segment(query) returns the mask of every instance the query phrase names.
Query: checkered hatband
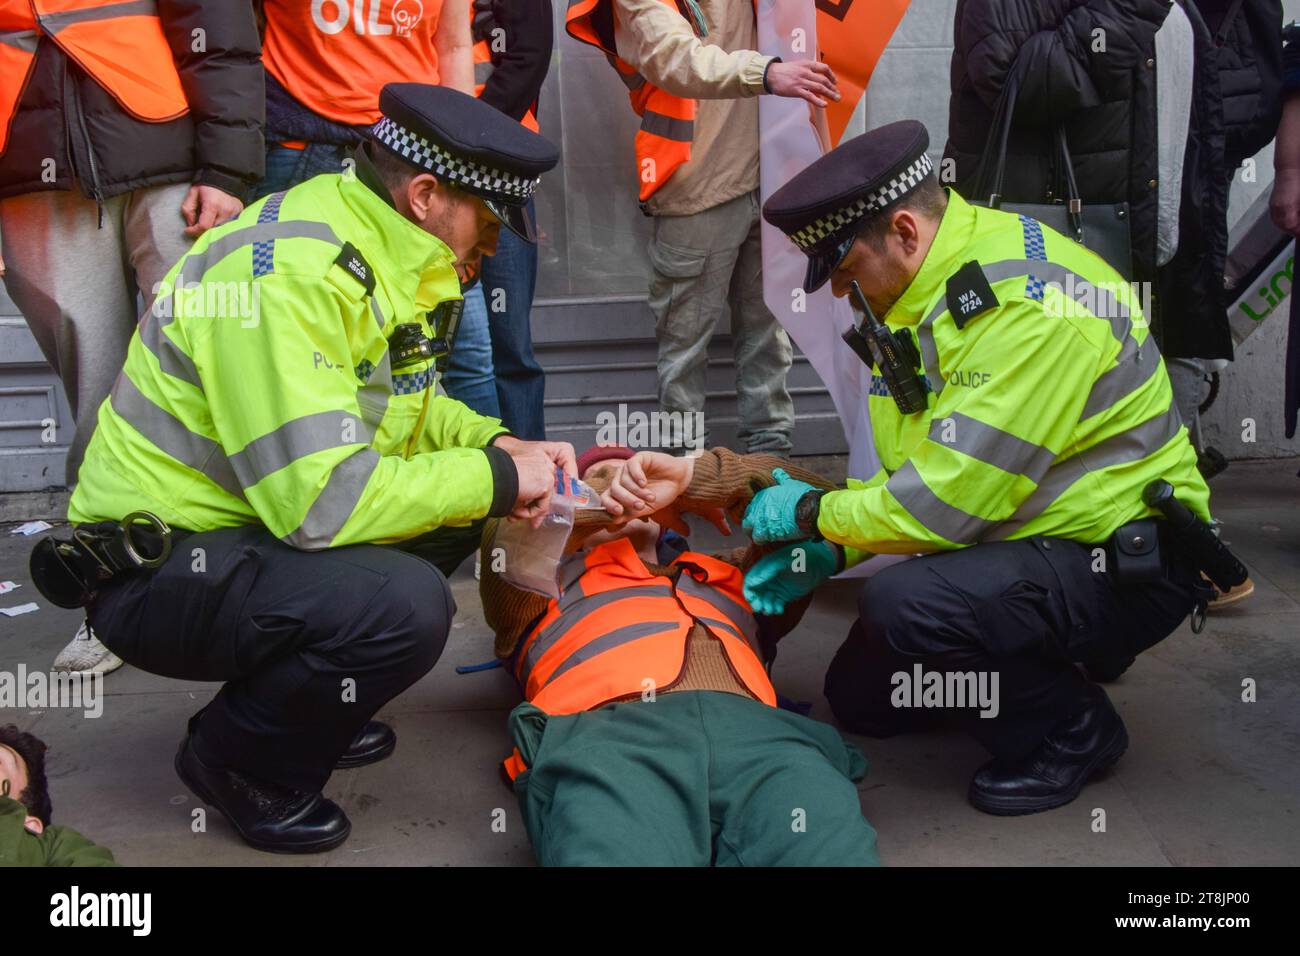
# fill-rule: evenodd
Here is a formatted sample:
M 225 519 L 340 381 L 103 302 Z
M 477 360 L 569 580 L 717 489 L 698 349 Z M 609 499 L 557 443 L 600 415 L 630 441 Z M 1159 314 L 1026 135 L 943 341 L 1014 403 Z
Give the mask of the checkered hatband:
M 454 156 L 423 137 L 403 127 L 387 117 L 382 117 L 372 129 L 372 135 L 380 142 L 410 162 L 473 193 L 522 205 L 530 198 L 540 181 L 540 177 L 528 178 Z
M 933 169 L 933 164 L 928 154 L 924 154 L 882 187 L 856 200 L 850 205 L 821 218 L 793 233 L 790 237 L 801 249 L 807 251 L 812 249 L 860 219 L 888 207 L 915 189 Z

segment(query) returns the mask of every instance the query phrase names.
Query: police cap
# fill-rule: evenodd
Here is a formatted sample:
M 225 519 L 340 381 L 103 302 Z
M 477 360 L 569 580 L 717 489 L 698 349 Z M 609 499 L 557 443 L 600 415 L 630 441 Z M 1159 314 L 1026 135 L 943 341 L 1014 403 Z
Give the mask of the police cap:
M 483 199 L 488 208 L 510 229 L 531 243 L 536 241 L 536 226 L 526 206 L 540 181 L 540 176 L 554 167 L 559 159 L 555 145 L 477 98 L 447 87 L 408 82 L 384 85 L 378 103 L 382 116 L 370 131 L 373 141 L 412 165 Z
M 763 214 L 768 222 L 785 232 L 809 259 L 803 288 L 811 293 L 823 285 L 845 257 L 865 221 L 891 208 L 920 185 L 934 167 L 926 151 L 930 141 L 924 124 L 907 119 L 883 126 L 847 141 L 812 163 L 778 190 L 764 203 Z

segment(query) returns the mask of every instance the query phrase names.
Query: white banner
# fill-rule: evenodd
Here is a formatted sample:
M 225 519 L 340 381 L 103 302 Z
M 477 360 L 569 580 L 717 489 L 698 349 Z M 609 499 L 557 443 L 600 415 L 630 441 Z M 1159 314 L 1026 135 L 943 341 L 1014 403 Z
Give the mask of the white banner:
M 847 302 L 833 298 L 829 283 L 815 293 L 804 295 L 802 285 L 807 259 L 782 232 L 764 221 L 762 225 L 763 286 L 765 302 L 805 355 L 828 388 L 844 430 L 849 449 L 848 475 L 868 479 L 880 466 L 875 452 L 866 404 L 871 372 L 839 337 L 854 320 Z M 801 99 L 765 96 L 760 98 L 760 130 L 761 194 L 764 201 L 783 184 L 824 153 L 813 116 L 822 113 Z M 759 50 L 789 62 L 816 56 L 816 12 L 813 0 L 760 0 L 758 7 Z

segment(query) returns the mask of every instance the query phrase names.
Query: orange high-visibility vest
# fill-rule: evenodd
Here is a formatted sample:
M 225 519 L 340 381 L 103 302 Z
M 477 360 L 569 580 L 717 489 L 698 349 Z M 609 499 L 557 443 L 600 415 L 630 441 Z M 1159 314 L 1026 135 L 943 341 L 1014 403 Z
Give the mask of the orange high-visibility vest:
M 494 67 L 491 57 L 491 50 L 487 39 L 475 43 L 472 49 L 474 65 L 474 95 L 480 98 Z M 535 109 L 530 108 L 520 122 L 527 128 L 535 132 L 539 132 L 539 125 L 535 113 Z M 471 17 L 474 12 L 471 6 Z
M 6 148 L 10 127 L 35 59 L 37 44 L 42 37 L 50 39 L 101 86 L 133 117 L 148 122 L 168 122 L 188 112 L 188 106 L 173 56 L 162 29 L 155 0 L 0 0 L 0 153 Z
M 697 101 L 668 93 L 650 83 L 629 64 L 619 58 L 615 46 L 612 0 L 573 0 L 566 13 L 566 33 L 603 51 L 628 89 L 632 108 L 642 121 L 634 141 L 638 177 L 640 182 L 639 197 L 642 204 L 684 163 L 690 159 Z M 660 0 L 681 14 L 679 0 Z
M 628 539 L 618 539 L 568 559 L 561 570 L 561 592 L 518 648 L 514 671 L 527 700 L 549 715 L 564 715 L 593 709 L 614 701 L 639 698 L 648 685 L 662 693 L 682 674 L 689 631 L 699 622 L 721 641 L 728 661 L 740 682 L 760 701 L 776 707 L 776 693 L 768 677 L 758 642 L 756 621 L 743 595 L 743 574 L 736 566 L 688 550 L 672 563 L 682 570 L 676 581 L 650 573 Z M 517 749 L 502 765 L 512 779 L 525 768 Z

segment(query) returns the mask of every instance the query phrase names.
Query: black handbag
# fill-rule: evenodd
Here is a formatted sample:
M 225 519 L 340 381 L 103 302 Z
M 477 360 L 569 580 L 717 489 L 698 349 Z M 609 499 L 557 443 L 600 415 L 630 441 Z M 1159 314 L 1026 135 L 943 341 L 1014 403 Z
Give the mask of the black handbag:
M 988 196 L 986 201 L 972 200 L 972 204 L 1001 209 L 1030 217 L 1084 245 L 1102 258 L 1126 280 L 1133 280 L 1132 249 L 1128 202 L 1083 204 L 1080 196 L 1063 124 L 1058 124 L 1051 133 L 1064 176 L 1066 189 L 1066 201 L 1050 203 L 1003 203 L 1003 187 L 1009 138 L 1019 84 L 1018 74 L 1013 66 L 997 103 L 988 139 L 971 194 L 975 197 Z M 985 182 L 989 168 L 993 168 L 993 183 L 986 189 Z

